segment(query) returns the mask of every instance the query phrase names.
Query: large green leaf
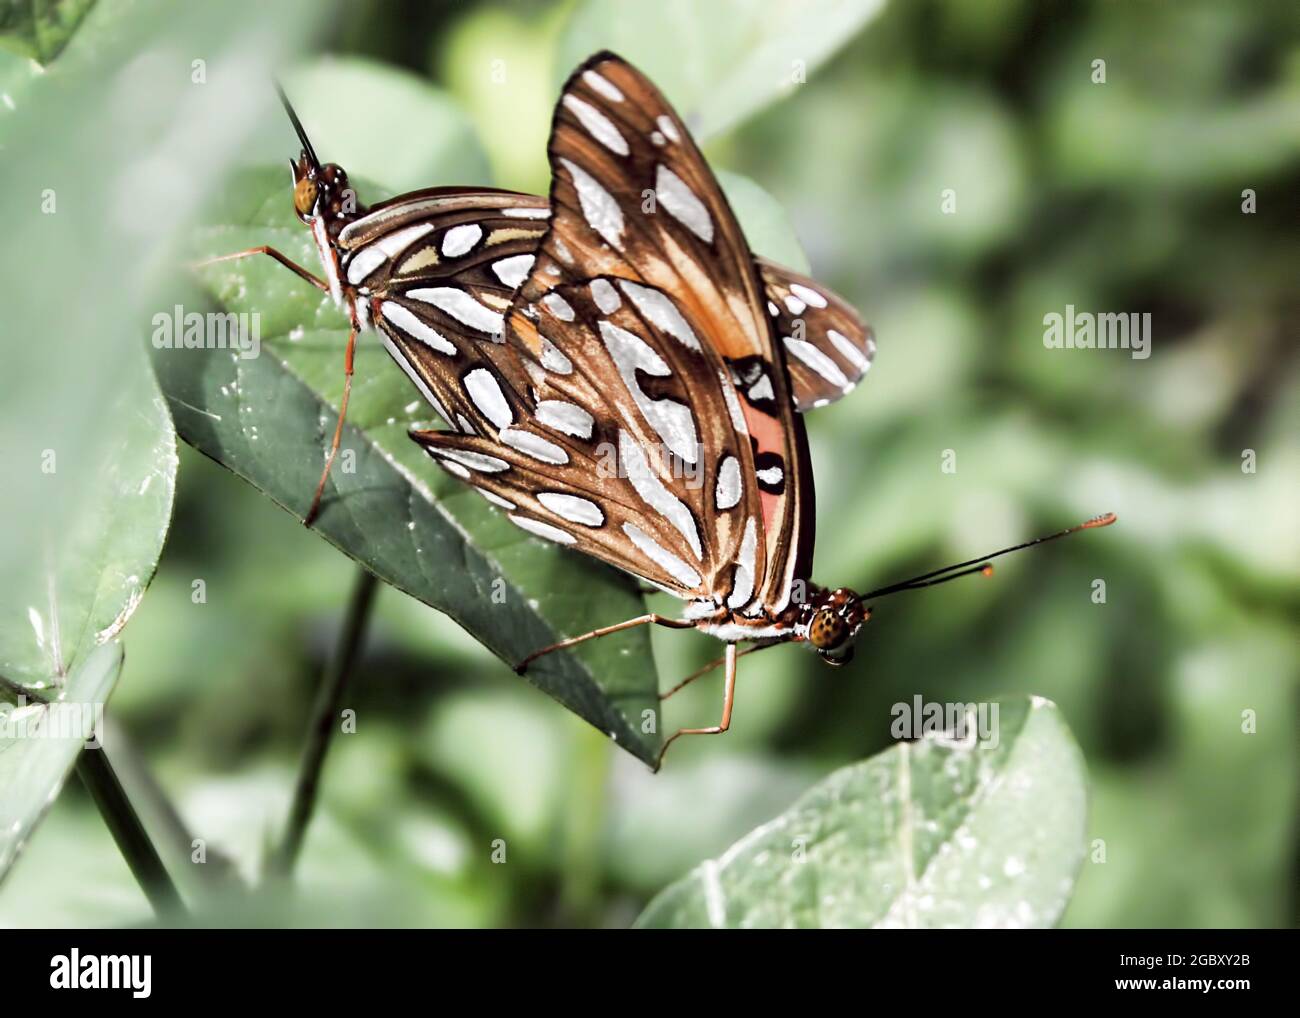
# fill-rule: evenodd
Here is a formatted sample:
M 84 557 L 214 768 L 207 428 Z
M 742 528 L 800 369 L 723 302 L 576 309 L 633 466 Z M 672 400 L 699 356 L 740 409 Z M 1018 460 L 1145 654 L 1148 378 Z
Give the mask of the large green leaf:
M 662 0 L 656 3 L 613 3 L 609 0 L 584 0 L 561 39 L 555 70 L 561 76 L 600 49 L 611 49 L 646 73 L 675 105 L 695 135 L 701 139 L 724 130 L 794 90 L 881 9 L 884 0 L 711 0 Z
M 961 745 L 931 737 L 899 745 L 864 762 L 841 769 L 807 792 L 793 807 L 660 893 L 637 921 L 640 927 L 1044 927 L 1056 923 L 1067 903 L 1085 851 L 1086 785 L 1082 755 L 1054 705 L 1038 697 L 1000 704 L 996 742 Z
M 56 797 L 90 734 L 98 731 L 104 705 L 120 673 L 123 655 L 120 643 L 113 641 L 95 649 L 59 688 L 48 704 L 29 699 L 21 703 L 9 688 L 0 689 L 0 882 L 5 876 L 30 835 Z
M 444 184 L 487 182 L 488 163 L 468 117 L 448 95 L 418 75 L 374 61 L 353 57 L 320 59 L 300 65 L 284 77 L 284 85 L 321 159 L 343 165 L 356 178 L 381 179 L 396 190 L 410 190 Z M 297 155 L 297 146 L 287 119 L 275 125 L 286 156 Z
M 95 648 L 116 636 L 137 607 L 157 565 L 171 517 L 177 461 L 176 438 L 169 415 L 146 360 L 136 351 L 128 360 L 139 362 L 117 382 L 121 386 L 96 434 L 67 445 L 57 442 L 45 452 L 46 483 L 76 505 L 76 511 L 59 520 L 55 530 L 46 519 L 24 519 L 26 553 L 16 563 L 0 600 L 0 674 L 10 680 L 39 690 L 58 684 L 60 677 L 79 666 Z

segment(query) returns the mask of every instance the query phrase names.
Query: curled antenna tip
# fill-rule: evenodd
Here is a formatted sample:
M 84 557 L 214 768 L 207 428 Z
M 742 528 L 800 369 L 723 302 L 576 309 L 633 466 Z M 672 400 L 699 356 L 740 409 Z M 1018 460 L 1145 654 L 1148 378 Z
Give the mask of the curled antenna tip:
M 992 576 L 994 572 L 994 567 L 990 562 L 983 565 L 980 571 L 984 577 L 988 577 Z
M 1117 514 L 1110 512 L 1093 517 L 1079 526 L 1079 529 L 1089 529 L 1107 526 L 1117 521 Z

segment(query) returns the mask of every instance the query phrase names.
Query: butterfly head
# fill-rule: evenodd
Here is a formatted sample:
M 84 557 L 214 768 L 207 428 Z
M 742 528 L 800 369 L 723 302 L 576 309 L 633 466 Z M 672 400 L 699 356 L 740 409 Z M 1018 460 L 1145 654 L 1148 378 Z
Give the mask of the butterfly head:
M 846 587 L 833 590 L 818 590 L 803 607 L 798 627 L 810 647 L 818 653 L 829 665 L 844 665 L 853 659 L 853 642 L 862 626 L 870 618 L 870 609 L 864 606 L 858 594 Z
M 277 83 L 277 91 L 302 146 L 299 160 L 290 160 L 293 183 L 293 193 L 295 212 L 303 223 L 310 225 L 322 217 L 327 225 L 341 222 L 355 216 L 360 210 L 357 203 L 355 193 L 349 184 L 346 172 L 335 163 L 321 164 L 300 120 L 284 92 Z
M 336 164 L 317 165 L 309 152 L 304 151 L 299 160 L 290 162 L 293 178 L 294 209 L 302 223 L 310 225 L 319 217 L 324 217 L 326 223 L 344 221 L 355 215 L 358 209 L 355 194 L 349 183 L 346 172 Z

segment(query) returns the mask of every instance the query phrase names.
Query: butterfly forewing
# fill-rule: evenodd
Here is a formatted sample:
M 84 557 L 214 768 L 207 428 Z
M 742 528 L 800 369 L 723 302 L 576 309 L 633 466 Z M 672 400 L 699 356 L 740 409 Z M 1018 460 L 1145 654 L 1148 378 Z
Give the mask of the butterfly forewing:
M 748 519 L 727 529 L 729 543 L 713 551 L 718 558 L 727 557 L 733 579 L 750 563 L 749 546 L 756 545 L 749 609 L 785 607 L 792 579 L 804 576 L 811 549 L 811 488 L 801 423 L 793 414 L 781 349 L 776 345 L 752 256 L 725 198 L 682 122 L 650 82 L 619 58 L 602 54 L 572 75 L 558 104 L 549 149 L 553 176 L 550 225 L 528 280 L 516 295 L 506 323 L 509 334 L 540 360 L 544 339 L 565 353 L 577 330 L 549 334 L 535 316 L 557 288 L 579 288 L 597 279 L 637 288 L 627 295 L 641 324 L 632 333 L 651 344 L 651 354 L 671 370 L 668 376 L 641 368 L 616 333 L 611 341 L 599 320 L 582 333 L 598 335 L 608 362 L 630 361 L 632 366 L 601 374 L 619 415 L 653 446 L 674 447 L 673 421 L 655 409 L 655 387 L 672 381 L 689 392 L 708 391 L 712 396 L 689 407 L 696 440 L 716 442 L 721 430 L 736 437 L 741 507 L 757 503 L 754 541 L 746 543 Z M 706 469 L 704 489 L 717 507 L 731 501 L 733 472 L 719 446 L 702 445 L 699 457 Z M 711 591 L 715 599 L 734 601 L 740 584 Z M 701 425 L 700 414 L 709 415 L 709 427 Z
M 504 344 L 504 316 L 514 291 L 528 273 L 546 227 L 547 207 L 544 199 L 510 192 L 442 188 L 413 193 L 372 208 L 340 232 L 341 275 L 358 288 L 390 353 L 449 425 L 468 434 L 488 434 L 526 413 L 527 380 L 517 355 Z

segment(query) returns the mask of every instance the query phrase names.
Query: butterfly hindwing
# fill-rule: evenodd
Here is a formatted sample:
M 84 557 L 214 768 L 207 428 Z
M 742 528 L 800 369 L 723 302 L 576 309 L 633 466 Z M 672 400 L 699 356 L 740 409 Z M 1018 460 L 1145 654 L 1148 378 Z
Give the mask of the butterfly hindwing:
M 510 192 L 442 188 L 412 193 L 374 207 L 340 232 L 341 274 L 355 286 L 389 352 L 451 428 L 470 434 L 487 434 L 525 412 L 526 379 L 517 356 L 504 344 L 504 317 L 514 291 L 528 274 L 549 213 L 544 199 Z
M 837 400 L 852 390 L 870 368 L 876 347 L 872 331 L 862 323 L 854 308 L 836 294 L 806 277 L 758 257 L 757 264 L 765 286 L 768 312 L 785 351 L 793 401 L 797 411 L 804 412 Z

